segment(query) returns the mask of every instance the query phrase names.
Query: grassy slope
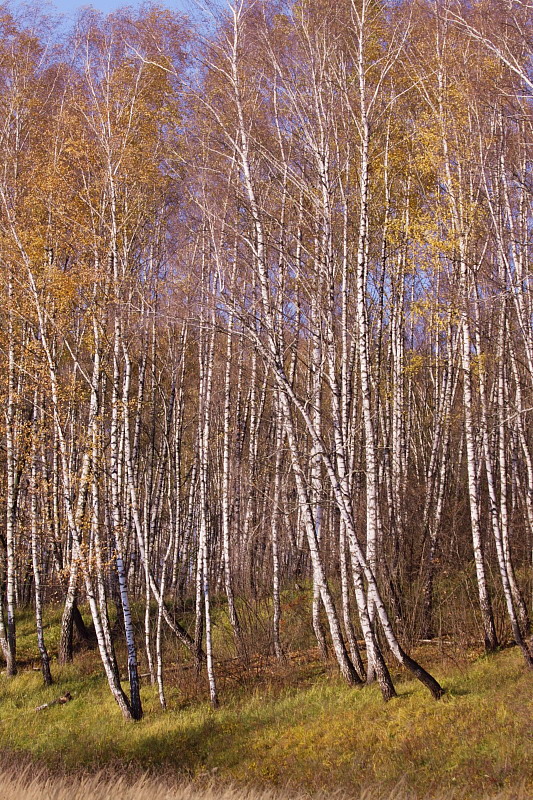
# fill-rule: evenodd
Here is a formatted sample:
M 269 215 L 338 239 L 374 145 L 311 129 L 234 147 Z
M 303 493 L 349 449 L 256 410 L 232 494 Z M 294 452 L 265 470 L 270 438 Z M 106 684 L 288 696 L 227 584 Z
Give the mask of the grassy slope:
M 357 794 L 361 787 L 379 784 L 387 788 L 400 784 L 419 795 L 454 789 L 453 797 L 475 798 L 522 786 L 526 796 L 533 796 L 533 714 L 532 679 L 524 667 L 516 647 L 461 667 L 435 671 L 448 690 L 446 696 L 436 704 L 420 686 L 404 678 L 398 682 L 399 697 L 385 705 L 375 687 L 351 690 L 313 661 L 295 665 L 290 684 L 274 666 L 265 680 L 223 692 L 221 708 L 214 713 L 206 703 L 185 695 L 182 686 L 168 687 L 169 712 L 160 712 L 153 688 L 143 688 L 146 717 L 138 724 L 124 724 L 92 654 L 81 654 L 73 667 L 53 669 L 57 684 L 44 690 L 39 672 L 26 670 L 10 681 L 0 677 L 0 748 L 26 754 L 60 768 L 100 767 L 121 761 L 143 768 L 167 767 L 190 776 L 212 773 L 224 779 L 283 786 L 289 780 L 301 788 L 341 787 Z M 34 708 L 69 690 L 74 696 L 72 703 L 35 714 Z M 30 641 L 31 620 L 19 627 L 20 650 L 29 657 L 34 646 Z

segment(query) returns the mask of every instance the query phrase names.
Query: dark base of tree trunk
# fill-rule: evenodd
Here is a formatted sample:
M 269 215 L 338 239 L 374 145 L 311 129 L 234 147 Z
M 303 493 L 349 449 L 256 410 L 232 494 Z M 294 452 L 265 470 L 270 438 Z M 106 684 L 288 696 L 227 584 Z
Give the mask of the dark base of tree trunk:
M 84 621 L 81 613 L 76 603 L 73 608 L 73 623 L 76 629 L 78 635 L 82 641 L 88 643 L 92 642 L 94 638 L 91 634 Z
M 401 649 L 401 662 L 430 692 L 434 699 L 440 699 L 445 691 L 440 685 L 436 679 Z
M 140 695 L 140 689 L 137 668 L 132 669 L 130 665 L 129 669 L 130 691 L 131 701 L 130 705 L 132 717 L 134 721 L 138 721 L 143 718 L 143 713 Z
M 341 639 L 340 644 L 342 657 L 338 659 L 338 662 L 341 673 L 350 686 L 361 686 L 363 682 L 351 660 L 343 640 Z
M 377 681 L 384 701 L 387 702 L 393 698 L 398 697 L 388 670 L 387 671 L 386 675 L 377 675 Z
M 374 639 L 374 646 L 376 663 L 370 664 L 367 672 L 367 684 L 372 683 L 377 680 L 379 686 L 385 703 L 397 696 L 397 694 L 389 671 L 387 665 L 377 641 Z
M 362 686 L 364 682 L 357 672 L 350 659 L 349 660 L 349 666 L 347 671 L 343 670 L 343 674 L 347 681 L 350 686 L 358 687 Z
M 493 653 L 497 651 L 499 647 L 498 641 L 496 637 L 490 639 L 486 634 L 484 637 L 484 648 L 486 653 Z
M 42 659 L 41 666 L 41 670 L 43 675 L 43 679 L 45 686 L 49 686 L 53 684 L 53 681 L 51 673 L 49 660 L 46 658 Z

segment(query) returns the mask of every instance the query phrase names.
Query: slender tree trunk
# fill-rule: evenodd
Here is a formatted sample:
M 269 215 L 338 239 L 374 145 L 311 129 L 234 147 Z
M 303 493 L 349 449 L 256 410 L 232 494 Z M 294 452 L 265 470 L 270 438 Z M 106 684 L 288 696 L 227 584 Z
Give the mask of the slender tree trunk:
M 12 276 L 10 272 L 8 284 L 8 392 L 6 410 L 6 471 L 7 481 L 6 504 L 6 555 L 7 577 L 6 583 L 7 635 L 6 672 L 8 676 L 13 676 L 17 673 L 16 656 L 15 590 L 15 534 L 16 504 L 15 473 L 16 469 L 15 460 L 14 425 L 15 417 L 15 347 L 13 323 L 13 293 Z
M 243 646 L 240 622 L 236 608 L 233 589 L 231 547 L 230 542 L 230 452 L 231 426 L 231 377 L 233 322 L 233 316 L 230 312 L 228 319 L 228 328 L 226 338 L 226 361 L 224 379 L 223 448 L 222 496 L 221 500 L 222 506 L 222 525 L 224 572 L 224 583 L 228 605 L 228 613 L 233 632 L 237 653 L 243 655 Z
M 37 404 L 37 392 L 35 392 L 34 400 L 33 419 L 30 491 L 31 543 L 32 561 L 35 596 L 35 612 L 37 639 L 41 662 L 42 673 L 45 685 L 51 685 L 52 680 L 49 657 L 45 642 L 42 615 L 42 598 L 41 577 L 38 547 L 38 492 L 37 469 L 37 421 L 38 417 Z
M 279 545 L 279 533 L 280 519 L 282 451 L 283 439 L 283 425 L 280 415 L 280 405 L 279 394 L 275 392 L 276 417 L 275 422 L 275 444 L 276 450 L 274 472 L 273 506 L 271 517 L 272 563 L 273 620 L 272 625 L 274 652 L 278 660 L 284 660 L 284 655 L 281 640 L 281 635 L 280 631 L 282 610 L 281 605 L 280 580 Z

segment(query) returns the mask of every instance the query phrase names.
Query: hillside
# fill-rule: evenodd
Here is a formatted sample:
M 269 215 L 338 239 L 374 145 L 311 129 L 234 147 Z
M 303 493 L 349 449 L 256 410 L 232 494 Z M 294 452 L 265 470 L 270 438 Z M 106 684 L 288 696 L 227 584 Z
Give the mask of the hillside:
M 215 712 L 194 688 L 195 680 L 186 664 L 175 671 L 174 685 L 168 689 L 169 711 L 160 711 L 155 688 L 143 685 L 142 696 L 147 716 L 136 724 L 125 723 L 108 691 L 93 651 L 80 654 L 73 667 L 52 669 L 57 683 L 44 689 L 39 672 L 28 668 L 13 679 L 0 678 L 0 734 L 4 757 L 17 763 L 29 758 L 58 774 L 105 768 L 135 776 L 146 770 L 181 780 L 214 778 L 222 783 L 280 788 L 294 793 L 342 790 L 354 798 L 367 787 L 380 787 L 385 794 L 398 785 L 408 796 L 465 798 L 530 796 L 533 792 L 533 705 L 530 674 L 525 670 L 518 648 L 509 648 L 491 657 L 474 657 L 454 664 L 451 658 L 439 661 L 433 652 L 433 668 L 447 690 L 441 701 L 433 702 L 422 687 L 397 675 L 399 696 L 385 705 L 376 687 L 351 690 L 309 651 L 292 654 L 290 668 L 262 662 L 260 671 L 249 668 L 229 678 L 221 708 Z M 38 712 L 33 709 L 68 691 L 74 696 L 70 703 Z

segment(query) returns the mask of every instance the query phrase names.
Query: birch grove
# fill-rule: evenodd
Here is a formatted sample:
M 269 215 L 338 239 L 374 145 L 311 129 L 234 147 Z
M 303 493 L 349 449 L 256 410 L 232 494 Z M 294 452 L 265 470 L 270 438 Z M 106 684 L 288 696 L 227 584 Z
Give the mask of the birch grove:
M 518 2 L 424 2 L 230 0 L 205 26 L 159 6 L 103 16 L 83 10 L 66 42 L 36 8 L 16 16 L 2 5 L 0 19 L 0 137 L 1 401 L 0 642 L 8 676 L 17 673 L 17 614 L 32 608 L 44 682 L 52 682 L 55 663 L 75 659 L 78 640 L 97 647 L 110 689 L 126 719 L 142 717 L 141 679 L 156 684 L 160 703 L 166 709 L 165 679 L 174 659 L 190 662 L 214 709 L 225 700 L 218 667 L 230 658 L 246 665 L 259 655 L 285 662 L 301 644 L 289 624 L 291 604 L 299 597 L 310 644 L 351 686 L 377 681 L 385 700 L 395 696 L 394 670 L 407 669 L 438 699 L 444 690 L 424 666 L 423 644 L 435 638 L 489 651 L 514 640 L 532 668 L 533 530 L 533 306 L 529 260 L 532 194 L 531 9 Z M 54 609 L 62 618 L 58 652 L 47 643 L 46 615 Z

